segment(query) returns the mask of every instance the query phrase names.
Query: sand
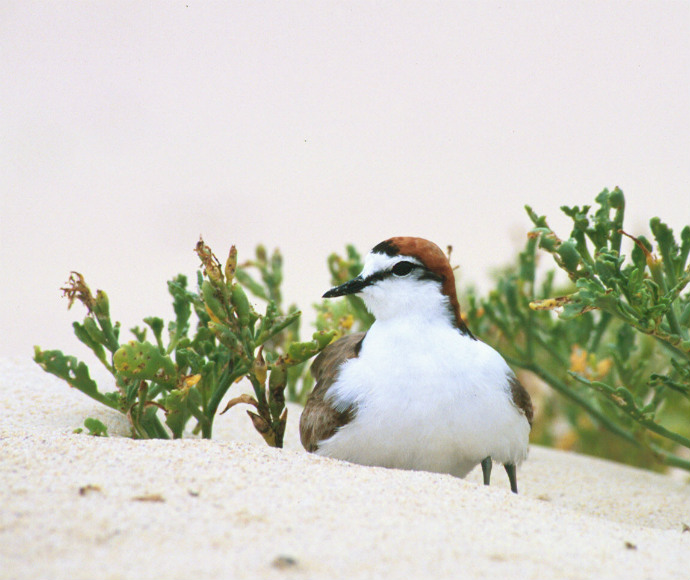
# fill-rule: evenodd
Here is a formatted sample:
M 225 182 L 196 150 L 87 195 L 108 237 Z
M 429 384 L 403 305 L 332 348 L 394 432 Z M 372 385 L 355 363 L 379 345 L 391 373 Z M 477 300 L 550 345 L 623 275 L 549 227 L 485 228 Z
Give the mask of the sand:
M 690 506 L 690 486 L 685 478 L 674 478 L 574 454 L 532 446 L 529 459 L 518 472 L 520 496 L 511 495 L 503 469 L 495 465 L 492 487 L 482 486 L 480 469 L 463 481 L 446 475 L 365 467 L 308 455 L 299 444 L 297 425 L 299 407 L 291 408 L 285 450 L 268 449 L 255 432 L 240 407 L 217 419 L 215 440 L 137 441 L 126 438 L 127 424 L 121 417 L 40 370 L 31 360 L 0 359 L 0 579 L 292 578 L 296 579 L 423 578 L 600 578 L 641 579 L 690 578 Z M 90 415 L 108 424 L 111 437 L 97 438 L 72 432 Z

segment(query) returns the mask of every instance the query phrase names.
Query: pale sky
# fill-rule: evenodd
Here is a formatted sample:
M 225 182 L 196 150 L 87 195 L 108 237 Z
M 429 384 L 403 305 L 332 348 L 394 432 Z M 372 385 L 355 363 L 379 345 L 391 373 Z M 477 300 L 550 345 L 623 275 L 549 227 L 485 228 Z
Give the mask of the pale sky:
M 690 2 L 195 2 L 21 2 L 0 1 L 0 254 L 2 273 L 0 356 L 31 357 L 33 344 L 85 356 L 70 327 L 84 313 L 78 306 L 69 313 L 59 291 L 72 269 L 83 273 L 92 287 L 108 291 L 113 314 L 127 329 L 148 315 L 171 316 L 165 281 L 180 272 L 193 277 L 198 264 L 192 249 L 201 233 L 222 259 L 233 242 L 247 259 L 258 242 L 282 249 L 285 259 L 285 296 L 307 309 L 330 286 L 325 257 L 351 242 L 363 251 L 392 235 L 419 235 L 453 247 L 463 286 L 473 282 L 487 289 L 490 271 L 512 259 L 530 225 L 522 205 L 531 204 L 566 236 L 568 223 L 558 206 L 590 203 L 602 188 L 620 186 L 628 196 L 628 230 L 647 234 L 648 219 L 657 214 L 677 229 L 690 222 Z

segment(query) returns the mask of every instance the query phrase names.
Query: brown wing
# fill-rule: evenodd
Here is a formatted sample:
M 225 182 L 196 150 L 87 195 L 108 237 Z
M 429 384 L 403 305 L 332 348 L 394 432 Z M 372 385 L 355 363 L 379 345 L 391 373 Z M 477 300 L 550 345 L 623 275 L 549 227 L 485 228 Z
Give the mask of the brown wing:
M 523 412 L 531 427 L 533 419 L 533 407 L 530 396 L 528 392 L 515 376 L 509 378 L 512 398 L 514 404 Z
M 300 436 L 302 444 L 309 453 L 318 450 L 318 443 L 332 436 L 338 429 L 352 420 L 354 416 L 354 408 L 350 407 L 343 411 L 337 411 L 324 399 L 327 392 L 336 379 L 341 365 L 348 360 L 358 355 L 365 333 L 353 333 L 342 338 L 325 348 L 316 358 L 311 367 L 312 374 L 316 380 L 316 384 L 306 403 L 305 407 L 300 418 Z

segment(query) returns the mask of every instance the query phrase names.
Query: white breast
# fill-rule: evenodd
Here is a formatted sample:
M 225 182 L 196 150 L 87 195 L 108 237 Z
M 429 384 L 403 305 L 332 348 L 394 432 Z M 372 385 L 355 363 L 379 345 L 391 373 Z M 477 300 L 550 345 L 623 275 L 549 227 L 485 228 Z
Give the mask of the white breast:
M 357 411 L 354 419 L 330 438 L 320 443 L 317 453 L 361 464 L 449 473 L 463 477 L 488 455 L 496 462 L 519 464 L 526 458 L 530 428 L 527 420 L 512 402 L 508 379 L 513 373 L 499 354 L 486 344 L 461 334 L 449 324 L 428 323 L 399 318 L 375 323 L 367 334 L 358 357 L 344 363 L 338 379 L 329 390 L 327 398 L 336 408 L 343 409 L 355 403 Z

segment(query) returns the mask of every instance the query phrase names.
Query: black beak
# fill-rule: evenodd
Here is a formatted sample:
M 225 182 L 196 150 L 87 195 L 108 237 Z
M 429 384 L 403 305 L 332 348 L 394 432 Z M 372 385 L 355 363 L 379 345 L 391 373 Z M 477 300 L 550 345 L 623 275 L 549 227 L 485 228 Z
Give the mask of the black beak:
M 323 298 L 331 298 L 351 294 L 355 294 L 361 291 L 365 287 L 371 283 L 360 276 L 359 276 L 351 280 L 329 290 L 323 295 Z

